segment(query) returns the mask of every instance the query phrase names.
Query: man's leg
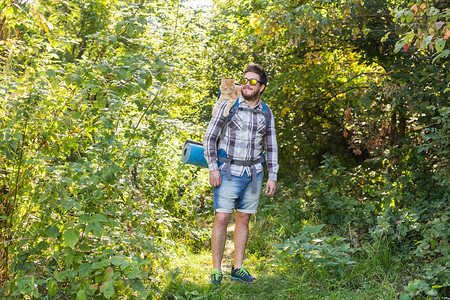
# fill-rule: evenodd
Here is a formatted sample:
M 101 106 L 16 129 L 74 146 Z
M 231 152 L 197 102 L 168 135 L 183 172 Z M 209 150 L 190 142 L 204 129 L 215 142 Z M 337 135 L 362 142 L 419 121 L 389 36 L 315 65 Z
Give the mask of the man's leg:
M 231 214 L 232 213 L 225 213 L 215 212 L 215 219 L 213 228 L 212 232 L 211 243 L 212 253 L 213 267 L 221 272 L 222 271 L 221 266 L 226 240 L 227 227 Z
M 235 216 L 235 220 L 234 243 L 234 269 L 241 268 L 244 258 L 249 232 L 249 223 L 251 214 L 244 213 L 236 211 Z

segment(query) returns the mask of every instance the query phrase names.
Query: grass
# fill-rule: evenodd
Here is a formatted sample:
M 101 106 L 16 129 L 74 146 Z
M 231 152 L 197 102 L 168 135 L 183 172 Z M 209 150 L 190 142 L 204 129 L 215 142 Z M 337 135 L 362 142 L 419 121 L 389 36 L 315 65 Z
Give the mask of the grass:
M 173 262 L 180 271 L 177 277 L 170 281 L 164 290 L 162 299 L 285 299 L 393 299 L 396 294 L 395 287 L 390 283 L 395 280 L 395 276 L 385 276 L 373 281 L 373 277 L 362 281 L 362 278 L 356 279 L 356 284 L 344 278 L 338 278 L 323 271 L 315 268 L 288 268 L 284 270 L 271 264 L 267 261 L 252 259 L 247 260 L 248 267 L 258 279 L 252 285 L 234 281 L 229 278 L 229 272 L 225 272 L 222 285 L 217 287 L 209 284 L 209 273 L 211 266 L 204 261 L 209 259 L 209 253 L 204 252 L 200 254 L 194 254 Z M 183 265 L 182 260 L 188 264 Z
M 360 255 L 356 264 L 346 268 L 345 273 L 331 272 L 323 267 L 309 263 L 301 262 L 294 263 L 291 259 L 276 262 L 273 254 L 269 256 L 261 256 L 257 254 L 249 254 L 245 262 L 246 267 L 258 278 L 253 284 L 246 284 L 229 279 L 229 274 L 232 262 L 232 242 L 229 237 L 224 259 L 224 278 L 221 286 L 214 286 L 208 283 L 212 265 L 209 249 L 204 249 L 198 253 L 193 253 L 183 245 L 179 245 L 171 255 L 165 282 L 160 285 L 161 292 L 158 298 L 167 299 L 306 299 L 395 299 L 401 292 L 404 275 L 402 275 L 402 266 L 393 262 L 389 268 L 378 260 L 386 259 L 375 255 Z M 232 224 L 229 228 L 229 236 L 232 236 Z M 380 252 L 380 256 L 386 254 Z

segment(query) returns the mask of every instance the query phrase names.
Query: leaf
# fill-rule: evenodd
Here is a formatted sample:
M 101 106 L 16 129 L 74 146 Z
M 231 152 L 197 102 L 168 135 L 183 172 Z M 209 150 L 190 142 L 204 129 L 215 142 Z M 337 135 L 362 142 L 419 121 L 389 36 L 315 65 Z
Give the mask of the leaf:
M 115 43 L 117 42 L 117 37 L 113 35 L 109 35 L 108 40 L 109 38 L 110 42 Z
M 14 14 L 14 7 L 12 6 L 7 7 L 3 12 L 2 12 L 4 16 L 8 19 L 12 18 Z
M 127 76 L 127 70 L 125 68 L 121 68 L 117 71 L 119 72 L 118 76 L 119 74 L 119 79 L 125 79 Z
M 156 58 L 155 63 L 160 67 L 164 67 L 165 65 L 164 61 L 160 58 L 158 58 L 160 57 Z
M 78 222 L 82 224 L 88 222 L 91 218 L 91 216 L 89 214 L 85 214 L 80 217 Z
M 382 39 L 381 37 L 381 42 L 385 42 L 388 38 L 391 33 L 390 32 L 386 33 L 383 37 Z
M 56 74 L 55 70 L 51 69 L 46 70 L 45 72 L 47 76 L 52 78 L 56 76 Z
M 67 200 L 62 203 L 61 208 L 63 212 L 67 211 L 73 208 L 73 201 L 71 200 Z
M 410 45 L 409 43 L 405 43 L 403 47 L 403 49 L 405 52 L 409 49 Z
M 402 17 L 407 9 L 406 8 L 399 11 L 395 14 L 395 18 L 398 19 Z
M 74 78 L 75 77 L 71 74 L 67 74 L 64 79 L 66 84 L 66 85 L 70 85 L 72 82 Z
M 139 27 L 136 23 L 136 25 L 134 25 L 135 30 L 139 33 L 142 33 L 143 31 L 143 29 L 140 25 Z
M 84 291 L 85 290 L 79 290 L 76 295 L 76 300 L 86 300 L 86 295 Z
M 92 216 L 92 218 L 93 221 L 103 222 L 107 222 L 109 220 L 102 214 L 98 214 L 98 213 Z
M 444 33 L 443 38 L 444 40 L 448 40 L 450 37 L 450 30 L 448 26 L 444 29 Z
M 100 291 L 104 294 L 105 298 L 109 299 L 109 298 L 113 297 L 115 293 L 113 284 L 113 280 L 108 280 L 108 281 L 102 284 L 100 288 Z
M 136 280 L 131 284 L 131 288 L 141 293 L 145 293 L 147 291 L 141 280 Z
M 396 53 L 400 51 L 403 47 L 406 41 L 403 39 L 400 40 L 396 42 L 394 50 Z
M 436 30 L 439 31 L 445 23 L 446 22 L 440 21 L 442 22 L 438 22 L 434 25 L 436 26 Z
M 145 84 L 147 90 L 151 85 L 153 81 L 152 78 L 151 74 L 148 74 L 147 79 L 146 77 Z
M 58 79 L 54 79 L 51 84 L 52 89 L 56 89 L 60 82 L 60 80 Z
M 429 44 L 431 41 L 433 37 L 434 36 L 430 35 L 428 36 L 423 40 L 421 46 L 423 47 L 421 48 L 426 48 Z
M 399 300 L 410 300 L 413 298 L 409 295 L 410 294 L 402 293 L 399 298 Z
M 63 233 L 63 238 L 64 242 L 67 246 L 72 248 L 78 243 L 79 239 L 79 233 L 77 230 L 73 229 L 69 229 Z
M 412 11 L 408 11 L 406 14 L 406 22 L 409 23 L 413 20 L 414 16 L 414 13 Z
M 126 31 L 128 36 L 132 36 L 134 31 L 134 26 L 132 25 L 128 25 Z
M 441 58 L 445 58 L 450 55 L 450 49 L 445 49 L 447 50 L 442 51 L 439 55 L 434 58 L 432 62 L 434 63 Z
M 87 233 L 91 232 L 98 237 L 102 237 L 103 233 L 103 227 L 101 223 L 97 221 L 93 221 L 89 222 L 85 229 L 86 234 Z
M 51 278 L 48 283 L 47 290 L 48 288 L 48 294 L 51 296 L 55 296 L 57 293 L 58 289 L 57 282 L 52 278 Z
M 439 38 L 435 43 L 435 47 L 437 52 L 439 53 L 444 49 L 446 42 L 443 38 Z
M 50 225 L 45 229 L 45 233 L 48 234 L 46 235 L 52 238 L 56 238 L 58 237 L 60 232 L 59 231 L 58 227 L 57 227 L 54 225 Z
M 138 17 L 137 21 L 142 25 L 146 25 L 147 24 L 147 20 L 143 17 L 142 16 Z
M 103 225 L 102 227 L 101 223 L 97 222 L 92 222 L 94 223 L 93 227 L 93 231 L 94 235 L 96 235 L 98 237 L 102 237 L 103 233 Z
M 105 282 L 108 281 L 113 278 L 114 274 L 114 271 L 110 265 L 105 271 L 104 275 L 104 279 L 103 279 Z
M 320 224 L 318 225 L 317 225 L 313 227 L 307 229 L 308 232 L 312 234 L 316 234 L 316 233 L 320 232 L 325 225 L 326 224 Z
M 89 275 L 92 270 L 92 264 L 90 263 L 83 263 L 78 267 L 78 271 L 79 277 L 84 277 L 88 275 Z

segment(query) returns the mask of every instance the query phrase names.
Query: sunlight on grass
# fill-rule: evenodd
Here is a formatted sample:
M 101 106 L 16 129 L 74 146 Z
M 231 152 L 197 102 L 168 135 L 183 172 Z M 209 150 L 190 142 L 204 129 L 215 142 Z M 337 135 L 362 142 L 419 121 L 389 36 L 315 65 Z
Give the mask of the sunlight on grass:
M 267 257 L 249 254 L 246 259 L 246 265 L 257 278 L 254 284 L 246 284 L 229 279 L 229 270 L 224 269 L 224 277 L 221 286 L 216 287 L 209 284 L 209 277 L 212 266 L 209 250 L 203 250 L 199 253 L 193 253 L 187 249 L 183 245 L 179 245 L 172 255 L 170 260 L 166 285 L 163 299 L 299 299 L 394 299 L 396 287 L 391 283 L 399 281 L 391 272 L 382 268 L 371 268 L 373 258 L 369 257 L 363 258 L 354 266 L 349 267 L 344 274 L 332 273 L 332 269 L 321 267 L 308 262 L 294 262 L 287 260 L 278 265 L 274 263 L 273 257 Z M 355 276 L 354 269 L 358 274 L 363 270 L 364 276 Z

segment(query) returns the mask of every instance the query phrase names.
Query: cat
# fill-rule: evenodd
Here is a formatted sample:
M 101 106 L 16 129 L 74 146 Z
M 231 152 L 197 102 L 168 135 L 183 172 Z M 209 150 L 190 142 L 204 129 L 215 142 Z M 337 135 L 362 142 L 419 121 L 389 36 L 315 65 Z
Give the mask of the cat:
M 213 109 L 212 114 L 214 116 L 223 102 L 228 102 L 224 111 L 223 116 L 226 117 L 229 115 L 230 108 L 231 109 L 240 95 L 241 91 L 241 86 L 235 84 L 235 80 L 233 79 L 222 79 L 220 90 L 221 91 L 219 99 L 216 102 Z

